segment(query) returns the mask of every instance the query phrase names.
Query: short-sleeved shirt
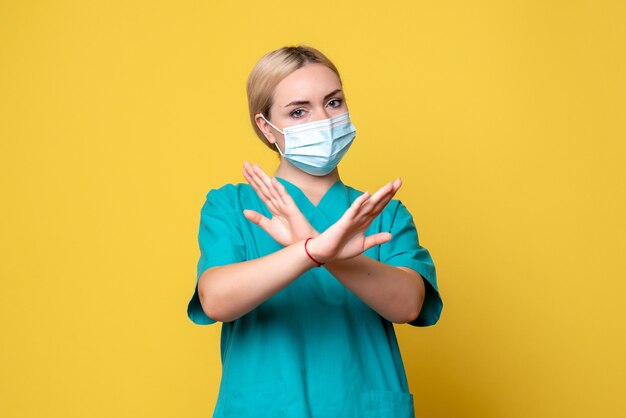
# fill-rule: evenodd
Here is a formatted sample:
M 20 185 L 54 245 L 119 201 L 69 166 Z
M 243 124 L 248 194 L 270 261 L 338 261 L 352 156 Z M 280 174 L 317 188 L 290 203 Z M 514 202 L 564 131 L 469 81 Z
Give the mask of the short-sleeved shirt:
M 222 379 L 213 418 L 235 417 L 360 418 L 402 418 L 414 416 L 413 402 L 393 325 L 362 301 L 324 268 L 312 268 L 248 313 L 233 321 L 222 323 L 221 341 Z M 260 258 L 283 248 L 264 231 L 243 216 L 243 209 L 252 209 L 270 218 L 271 214 L 249 184 L 228 185 L 209 191 L 202 209 L 198 239 L 201 253 L 197 267 L 196 288 L 188 306 L 188 316 L 194 323 L 204 325 L 217 322 L 204 313 L 197 292 L 197 281 L 207 268 Z M 416 271 L 423 277 L 426 291 L 423 305 L 418 317 L 409 325 L 430 326 L 438 321 L 443 305 L 438 289 L 435 268 L 429 252 L 419 244 L 417 232 L 411 215 L 401 201 L 393 199 L 373 221 L 366 233 L 391 232 L 391 241 L 367 250 L 364 255 L 392 266 L 404 266 Z M 361 192 L 337 181 L 315 206 L 298 187 L 286 180 L 278 178 L 304 215 L 318 232 L 322 232 L 339 219 Z

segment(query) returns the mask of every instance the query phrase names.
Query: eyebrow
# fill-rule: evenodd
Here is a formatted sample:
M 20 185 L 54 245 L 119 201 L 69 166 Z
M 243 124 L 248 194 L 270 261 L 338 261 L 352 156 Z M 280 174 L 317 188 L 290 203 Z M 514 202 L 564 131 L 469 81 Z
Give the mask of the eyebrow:
M 310 101 L 297 100 L 291 102 L 283 107 L 287 107 L 297 105 L 303 105 L 310 104 Z M 324 100 L 326 100 L 332 96 L 338 93 L 339 93 L 343 91 L 341 89 L 337 89 L 333 91 L 324 96 Z

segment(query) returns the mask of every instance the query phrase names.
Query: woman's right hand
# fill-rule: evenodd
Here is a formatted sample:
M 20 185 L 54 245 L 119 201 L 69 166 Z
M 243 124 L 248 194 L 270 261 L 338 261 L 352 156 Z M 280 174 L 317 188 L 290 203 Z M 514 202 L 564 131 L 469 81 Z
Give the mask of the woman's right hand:
M 243 172 L 245 178 L 272 214 L 272 219 L 268 218 L 253 210 L 244 210 L 244 216 L 250 221 L 256 224 L 264 230 L 281 245 L 286 246 L 310 237 L 315 237 L 319 235 L 299 209 L 283 185 L 274 178 L 270 178 L 259 166 L 245 162 Z

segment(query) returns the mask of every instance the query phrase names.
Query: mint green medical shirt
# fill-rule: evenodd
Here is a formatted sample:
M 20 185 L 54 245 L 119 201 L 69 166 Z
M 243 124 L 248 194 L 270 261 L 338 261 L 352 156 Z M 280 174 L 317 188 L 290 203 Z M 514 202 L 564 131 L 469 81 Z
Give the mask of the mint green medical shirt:
M 293 282 L 248 313 L 236 320 L 222 324 L 221 340 L 222 379 L 213 418 L 281 417 L 308 418 L 414 418 L 413 396 L 409 390 L 403 363 L 393 325 L 363 302 L 322 267 L 308 270 Z M 207 317 L 200 304 L 197 292 L 197 280 L 206 269 L 265 256 L 283 248 L 264 231 L 243 217 L 243 209 L 253 209 L 271 218 L 271 214 L 249 184 L 228 185 L 209 191 L 202 209 L 198 236 L 201 255 L 197 266 L 196 289 L 188 305 L 188 316 L 194 323 L 204 325 L 215 323 L 214 319 Z M 418 318 L 409 324 L 416 326 L 428 326 L 437 323 L 443 306 L 437 285 L 435 268 L 429 252 L 419 245 L 417 232 L 410 214 L 400 200 L 392 200 L 370 226 L 365 235 L 386 231 L 393 233 L 392 241 L 368 250 L 365 255 L 389 265 L 411 267 L 424 278 L 426 291 L 424 304 Z M 286 180 L 279 178 L 299 208 L 316 230 L 322 232 L 339 219 L 355 199 L 362 193 L 338 181 L 327 192 L 317 206 L 313 205 L 299 188 Z

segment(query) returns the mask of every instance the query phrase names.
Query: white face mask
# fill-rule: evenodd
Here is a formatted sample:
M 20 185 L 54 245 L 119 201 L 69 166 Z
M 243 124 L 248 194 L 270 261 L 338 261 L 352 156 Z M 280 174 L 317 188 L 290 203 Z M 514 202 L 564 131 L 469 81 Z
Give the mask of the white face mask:
M 282 131 L 276 127 L 261 114 L 264 120 L 278 131 L 284 135 L 285 143 L 285 152 L 283 153 L 275 142 L 275 145 L 282 156 L 299 169 L 313 175 L 322 176 L 331 172 L 338 164 L 347 152 L 355 137 L 356 130 L 349 117 L 349 112 L 322 120 L 287 127 Z

